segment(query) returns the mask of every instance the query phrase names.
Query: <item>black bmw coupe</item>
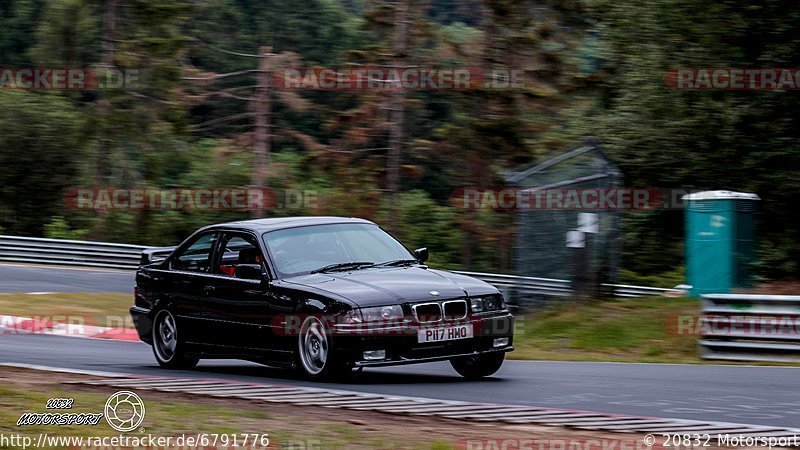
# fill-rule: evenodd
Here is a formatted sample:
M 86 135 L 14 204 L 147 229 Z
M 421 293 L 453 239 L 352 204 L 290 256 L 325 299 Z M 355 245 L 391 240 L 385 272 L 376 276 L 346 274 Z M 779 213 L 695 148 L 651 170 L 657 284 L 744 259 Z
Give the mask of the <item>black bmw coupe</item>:
M 234 222 L 202 227 L 177 247 L 146 249 L 136 276 L 135 305 L 130 309 L 140 338 L 152 346 L 156 360 L 164 368 L 193 368 L 201 358 L 236 358 L 291 368 L 310 378 L 349 376 L 354 368 L 448 360 L 459 374 L 469 378 L 489 376 L 501 368 L 506 352 L 512 351 L 514 320 L 497 288 L 475 278 L 427 267 L 428 249 L 409 250 L 375 223 L 362 219 L 333 217 L 294 217 Z

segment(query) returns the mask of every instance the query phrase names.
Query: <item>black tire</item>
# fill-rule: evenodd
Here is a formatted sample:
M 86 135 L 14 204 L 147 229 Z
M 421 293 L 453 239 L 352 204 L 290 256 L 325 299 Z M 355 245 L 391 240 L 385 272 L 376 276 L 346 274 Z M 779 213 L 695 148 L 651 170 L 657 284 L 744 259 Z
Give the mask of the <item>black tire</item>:
M 331 379 L 339 381 L 347 381 L 352 378 L 353 368 L 347 361 L 341 360 L 333 350 L 331 334 L 327 326 L 317 317 L 310 315 L 302 322 L 297 342 L 294 367 L 298 375 L 304 378 L 313 380 L 326 379 Z
M 452 366 L 459 374 L 468 379 L 475 379 L 489 376 L 497 372 L 503 364 L 505 357 L 505 352 L 494 352 L 477 355 L 452 358 L 450 361 Z
M 153 342 L 152 347 L 155 358 L 161 367 L 169 369 L 190 369 L 195 367 L 200 359 L 187 355 L 185 351 L 185 345 L 178 332 L 177 322 L 171 312 L 165 308 L 156 313 L 153 321 L 152 332 L 152 338 Z

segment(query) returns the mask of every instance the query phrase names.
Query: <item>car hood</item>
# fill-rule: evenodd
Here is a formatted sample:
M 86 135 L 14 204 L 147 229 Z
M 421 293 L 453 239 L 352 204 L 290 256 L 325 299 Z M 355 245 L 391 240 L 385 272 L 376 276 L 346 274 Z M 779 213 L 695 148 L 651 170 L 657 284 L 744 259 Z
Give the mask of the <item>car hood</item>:
M 499 292 L 496 288 L 480 280 L 466 276 L 444 271 L 413 266 L 407 267 L 362 269 L 349 272 L 318 273 L 295 277 L 284 281 L 309 287 L 313 289 L 322 290 L 350 301 L 360 307 L 378 306 L 401 303 L 458 298 L 468 295 L 484 295 Z M 438 295 L 431 294 L 436 291 Z

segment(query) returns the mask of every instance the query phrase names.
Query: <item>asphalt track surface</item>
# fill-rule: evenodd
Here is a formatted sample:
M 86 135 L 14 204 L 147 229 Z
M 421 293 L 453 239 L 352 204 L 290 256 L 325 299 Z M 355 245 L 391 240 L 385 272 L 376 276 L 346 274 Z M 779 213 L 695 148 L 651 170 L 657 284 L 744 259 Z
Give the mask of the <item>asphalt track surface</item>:
M 665 417 L 791 427 L 800 427 L 800 367 L 777 367 L 549 362 L 539 361 L 508 361 L 495 376 L 481 381 L 465 381 L 454 372 L 447 362 L 365 370 L 354 382 L 346 384 L 311 382 L 295 379 L 287 372 L 241 361 L 202 361 L 194 371 L 165 371 L 156 366 L 149 346 L 143 343 L 38 335 L 0 335 L 0 362 L 40 365 L 76 369 L 159 376 L 214 378 L 272 384 L 290 384 L 332 388 L 383 394 L 454 400 L 560 408 L 653 417 Z M 83 291 L 97 292 L 105 286 L 116 292 L 131 292 L 133 283 L 130 273 L 41 268 L 0 266 L 0 292 Z
M 134 276 L 132 271 L 122 271 L 69 268 L 15 265 L 0 265 L 0 293 L 29 292 L 101 292 L 132 293 L 134 285 Z M 11 312 L 0 312 L 1 313 L 11 314 Z

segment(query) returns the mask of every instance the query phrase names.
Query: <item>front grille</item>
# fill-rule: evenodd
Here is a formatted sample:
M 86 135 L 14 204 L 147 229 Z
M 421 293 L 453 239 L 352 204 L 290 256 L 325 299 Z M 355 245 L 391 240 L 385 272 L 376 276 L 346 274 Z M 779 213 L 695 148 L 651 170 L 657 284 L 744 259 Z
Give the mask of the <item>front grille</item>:
M 416 320 L 421 323 L 434 322 L 442 321 L 442 311 L 440 303 L 423 303 L 412 305 L 412 309 Z
M 443 303 L 444 314 L 445 320 L 459 320 L 465 318 L 467 314 L 467 304 L 465 300 L 451 300 Z

